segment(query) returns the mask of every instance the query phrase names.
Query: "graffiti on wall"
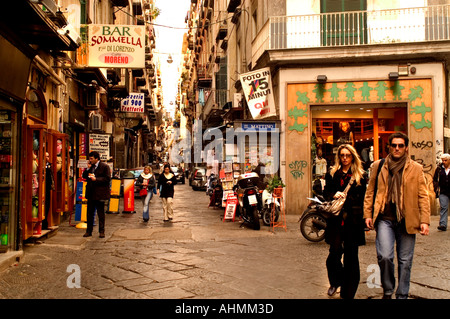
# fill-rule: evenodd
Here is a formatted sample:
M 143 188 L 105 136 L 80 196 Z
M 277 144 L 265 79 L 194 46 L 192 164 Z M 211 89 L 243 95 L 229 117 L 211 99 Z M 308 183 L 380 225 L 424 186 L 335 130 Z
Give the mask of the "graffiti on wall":
M 289 164 L 290 173 L 296 180 L 300 178 L 301 179 L 303 179 L 304 174 L 303 169 L 307 167 L 308 165 L 307 161 L 301 160 L 299 161 L 294 161 Z
M 420 84 L 409 88 L 409 94 L 405 93 L 407 88 L 406 81 L 395 80 L 397 81 L 377 81 L 326 83 L 315 83 L 309 92 L 314 93 L 315 97 L 314 103 L 336 103 L 344 101 L 349 102 L 367 102 L 390 101 L 409 101 L 411 104 L 410 109 L 411 123 L 417 131 L 426 128 L 431 129 L 432 125 L 431 120 L 431 105 L 427 105 L 422 99 L 424 93 L 424 89 Z M 297 100 L 297 104 L 288 109 L 288 117 L 294 120 L 292 125 L 288 125 L 288 130 L 303 133 L 308 126 L 308 113 L 307 106 L 311 101 L 308 95 L 309 91 L 304 91 L 296 90 Z

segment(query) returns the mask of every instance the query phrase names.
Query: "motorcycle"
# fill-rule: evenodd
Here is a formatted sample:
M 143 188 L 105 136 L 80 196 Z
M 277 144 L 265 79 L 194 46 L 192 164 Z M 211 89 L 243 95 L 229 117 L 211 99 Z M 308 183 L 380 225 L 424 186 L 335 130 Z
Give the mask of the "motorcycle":
M 259 213 L 262 207 L 262 201 L 257 184 L 258 186 L 259 177 L 257 173 L 252 172 L 252 173 L 241 174 L 238 178 L 237 184 L 235 186 L 235 193 L 237 194 L 240 214 L 244 221 L 252 225 L 254 230 L 260 230 Z
M 321 211 L 320 206 L 320 201 L 324 201 L 323 197 L 317 194 L 316 198 L 312 199 L 308 206 L 302 214 L 299 220 L 300 224 L 300 230 L 303 236 L 308 240 L 312 242 L 318 242 L 322 241 L 325 237 L 325 232 L 327 224 L 327 218 L 325 212 Z
M 210 200 L 209 207 L 213 206 L 221 208 L 222 207 L 223 195 L 223 188 L 222 188 L 220 180 L 213 174 L 212 174 L 209 179 L 208 184 L 208 188 L 206 193 L 210 198 Z
M 261 212 L 261 218 L 263 221 L 264 225 L 269 226 L 270 226 L 271 222 L 272 212 L 274 209 L 274 221 L 277 222 L 280 214 L 280 204 L 278 200 L 279 199 L 274 199 L 272 193 L 269 193 L 267 189 L 265 189 L 262 194 L 262 200 L 263 206 Z

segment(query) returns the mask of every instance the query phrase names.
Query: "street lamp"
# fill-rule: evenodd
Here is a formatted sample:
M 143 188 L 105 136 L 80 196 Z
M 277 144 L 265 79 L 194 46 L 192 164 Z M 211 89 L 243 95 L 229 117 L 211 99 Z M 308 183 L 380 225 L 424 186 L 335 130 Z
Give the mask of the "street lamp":
M 173 61 L 172 57 L 169 53 L 169 56 L 167 60 L 167 61 L 170 65 Z

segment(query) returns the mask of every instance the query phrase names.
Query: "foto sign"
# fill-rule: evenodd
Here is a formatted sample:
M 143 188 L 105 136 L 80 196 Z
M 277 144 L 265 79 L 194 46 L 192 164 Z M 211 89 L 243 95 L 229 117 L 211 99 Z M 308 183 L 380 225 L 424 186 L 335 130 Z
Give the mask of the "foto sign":
M 121 112 L 126 112 L 143 113 L 144 111 L 144 93 L 130 93 L 129 96 L 121 101 Z
M 145 26 L 130 25 L 109 25 L 91 24 L 89 27 L 89 66 L 93 67 L 108 68 L 145 68 Z
M 273 116 L 276 116 L 276 110 L 273 95 L 270 68 L 265 68 L 239 75 L 240 79 L 247 103 L 253 119 L 261 119 Z

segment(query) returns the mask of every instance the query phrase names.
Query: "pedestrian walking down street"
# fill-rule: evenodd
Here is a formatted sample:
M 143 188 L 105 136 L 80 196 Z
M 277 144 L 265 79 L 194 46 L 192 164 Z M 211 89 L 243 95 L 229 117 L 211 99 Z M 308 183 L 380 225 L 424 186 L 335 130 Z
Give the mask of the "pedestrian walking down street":
M 172 171 L 169 164 L 165 164 L 163 174 L 160 174 L 158 181 L 158 192 L 163 202 L 164 222 L 172 221 L 173 217 L 173 206 L 174 186 L 177 182 L 175 176 Z
M 340 294 L 341 298 L 346 299 L 353 299 L 356 293 L 360 279 L 360 270 L 358 252 L 358 247 L 365 244 L 365 239 L 363 213 L 363 207 L 366 184 L 367 183 L 361 161 L 354 147 L 348 144 L 343 144 L 339 146 L 335 159 L 335 164 L 325 176 L 326 182 L 324 192 L 324 196 L 326 200 L 330 200 L 344 196 L 343 190 L 347 187 L 348 183 L 352 183 L 347 195 L 343 208 L 338 216 L 332 216 L 327 219 L 326 235 L 325 240 L 330 245 L 329 252 L 326 263 L 330 285 L 328 292 L 328 296 L 333 296 L 336 292 L 338 287 L 341 287 Z M 343 263 L 341 260 L 343 256 Z
M 439 223 L 438 230 L 443 231 L 447 231 L 448 216 L 448 212 L 450 193 L 450 155 L 446 153 L 441 156 L 442 164 L 436 167 L 433 179 L 433 183 L 434 191 L 439 200 L 440 208 L 440 218 Z
M 111 174 L 109 165 L 100 161 L 100 156 L 98 152 L 93 151 L 89 153 L 89 161 L 88 168 L 83 172 L 82 177 L 87 181 L 85 195 L 88 202 L 87 205 L 87 227 L 86 232 L 82 237 L 87 237 L 92 236 L 95 210 L 97 213 L 99 224 L 99 238 L 105 238 L 105 203 L 110 197 L 110 188 Z
M 156 183 L 154 175 L 152 174 L 152 170 L 150 166 L 144 166 L 144 170 L 138 178 L 137 185 L 141 187 L 140 194 L 143 201 L 143 221 L 148 223 L 149 217 L 149 208 L 150 200 L 152 199 L 154 191 L 156 191 Z
M 409 137 L 397 131 L 389 137 L 389 153 L 378 174 L 370 174 L 370 178 L 366 193 L 364 204 L 364 216 L 367 228 L 376 230 L 376 245 L 378 264 L 380 268 L 384 299 L 391 299 L 395 288 L 395 271 L 394 260 L 395 242 L 397 245 L 398 277 L 398 286 L 395 293 L 397 299 L 407 299 L 410 286 L 410 280 L 416 234 L 428 235 L 430 222 L 430 206 L 427 188 L 422 166 L 411 159 L 408 154 Z M 376 161 L 370 172 L 377 172 L 381 161 Z

